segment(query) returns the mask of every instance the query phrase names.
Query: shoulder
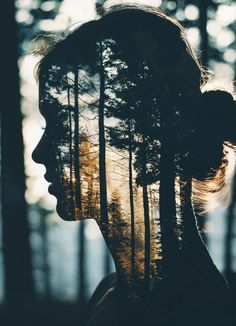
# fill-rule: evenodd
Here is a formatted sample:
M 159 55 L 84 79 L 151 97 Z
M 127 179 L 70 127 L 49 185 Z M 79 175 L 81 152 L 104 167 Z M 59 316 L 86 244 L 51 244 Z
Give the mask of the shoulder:
M 98 286 L 87 304 L 83 317 L 81 326 L 100 325 L 107 325 L 106 320 L 110 320 L 109 316 L 106 316 L 113 310 L 112 307 L 114 306 L 115 298 L 116 277 L 116 273 L 112 273 L 103 279 Z

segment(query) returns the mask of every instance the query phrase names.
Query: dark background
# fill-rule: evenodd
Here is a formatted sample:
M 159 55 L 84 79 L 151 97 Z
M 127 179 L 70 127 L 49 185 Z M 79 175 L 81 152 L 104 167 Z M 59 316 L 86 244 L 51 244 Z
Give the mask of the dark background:
M 76 0 L 9 0 L 0 2 L 1 46 L 0 72 L 1 124 L 1 205 L 0 228 L 0 321 L 1 325 L 69 326 L 78 324 L 79 317 L 85 303 L 103 276 L 114 270 L 113 264 L 99 231 L 94 222 L 87 221 L 83 228 L 78 222 L 68 223 L 61 221 L 55 212 L 55 199 L 47 193 L 47 183 L 43 180 L 44 168 L 32 162 L 30 155 L 42 133 L 41 128 L 44 123 L 37 110 L 37 85 L 33 75 L 33 68 L 38 59 L 30 54 L 33 39 L 41 33 L 54 33 L 94 17 L 96 11 L 102 10 L 103 3 L 110 1 Z M 236 48 L 235 44 L 236 22 L 236 1 L 210 0 L 198 1 L 190 0 L 168 1 L 153 1 L 145 3 L 159 6 L 179 20 L 186 27 L 189 39 L 200 55 L 202 64 L 213 72 L 220 78 L 219 87 L 223 86 L 231 89 L 230 82 L 235 79 L 236 67 Z M 232 204 L 226 209 L 222 207 L 201 218 L 202 232 L 214 260 L 217 265 L 231 284 L 234 296 L 236 296 L 236 238 L 235 210 L 236 194 L 233 190 Z

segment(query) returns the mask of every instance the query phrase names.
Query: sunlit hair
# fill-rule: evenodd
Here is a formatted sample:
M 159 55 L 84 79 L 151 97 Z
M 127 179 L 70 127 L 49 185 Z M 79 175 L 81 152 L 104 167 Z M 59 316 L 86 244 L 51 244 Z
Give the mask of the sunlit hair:
M 222 139 L 222 144 L 223 148 L 222 153 L 218 153 L 217 160 L 221 154 L 220 164 L 216 164 L 211 167 L 207 166 L 205 170 L 205 174 L 198 178 L 193 172 L 193 184 L 192 199 L 195 207 L 202 212 L 205 212 L 211 208 L 215 207 L 215 203 L 219 203 L 219 198 L 222 199 L 220 204 L 228 204 L 230 200 L 230 181 L 232 177 L 234 169 L 235 152 L 235 148 L 232 142 L 228 142 Z M 174 31 L 176 40 L 180 40 L 184 46 L 180 51 L 184 50 L 190 55 L 196 68 L 196 76 L 192 77 L 197 79 L 196 82 L 202 92 L 208 91 L 222 90 L 222 87 L 215 87 L 211 77 L 208 73 L 205 68 L 201 66 L 198 56 L 187 39 L 185 30 L 181 24 L 175 19 L 169 16 L 159 9 L 151 6 L 141 5 L 131 3 L 129 4 L 123 4 L 105 7 L 101 14 L 95 21 L 100 21 L 109 24 L 113 24 L 114 18 L 118 20 L 124 15 L 132 12 L 135 17 L 136 14 L 143 18 L 152 17 L 152 21 L 156 20 L 156 28 L 158 29 L 160 22 L 167 22 L 168 27 L 173 26 L 172 32 Z M 45 38 L 39 38 L 36 42 L 39 46 L 34 52 L 43 56 L 37 67 L 37 75 L 40 80 L 41 71 L 48 59 L 55 54 L 58 48 L 63 46 L 63 42 L 66 42 L 69 37 L 81 29 L 93 23 L 93 20 L 82 25 L 76 30 L 71 33 L 67 33 L 59 36 L 50 35 Z M 209 200 L 214 198 L 214 205 L 209 205 Z M 208 154 L 203 151 L 201 154 L 203 156 Z M 151 30 L 154 36 L 156 31 Z M 165 30 L 161 32 L 165 35 Z M 141 29 L 141 23 L 138 27 Z M 226 90 L 228 93 L 232 90 Z M 210 125 L 211 121 L 209 121 L 209 129 Z M 132 27 L 132 20 L 130 24 Z

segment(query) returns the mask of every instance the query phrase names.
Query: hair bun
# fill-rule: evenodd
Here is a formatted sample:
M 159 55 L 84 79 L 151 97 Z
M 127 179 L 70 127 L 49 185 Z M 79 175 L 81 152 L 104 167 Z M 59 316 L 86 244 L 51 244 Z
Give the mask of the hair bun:
M 210 91 L 202 93 L 202 107 L 203 111 L 201 117 L 203 121 L 202 122 L 210 133 L 217 139 L 221 139 L 222 142 L 227 141 L 232 142 L 234 145 L 236 142 L 236 102 L 231 94 L 225 91 L 215 90 L 217 91 Z
M 199 180 L 203 180 L 209 177 L 213 177 L 216 171 L 221 167 L 224 160 L 225 160 L 224 143 L 227 142 L 227 144 L 232 146 L 236 145 L 236 103 L 232 95 L 225 91 L 215 90 L 217 91 L 208 91 L 203 93 L 200 97 L 198 101 L 194 100 L 190 106 L 192 114 L 191 112 L 192 117 L 191 122 L 193 132 L 190 136 L 189 151 L 191 159 L 191 163 L 189 165 L 192 169 L 191 173 L 193 177 Z

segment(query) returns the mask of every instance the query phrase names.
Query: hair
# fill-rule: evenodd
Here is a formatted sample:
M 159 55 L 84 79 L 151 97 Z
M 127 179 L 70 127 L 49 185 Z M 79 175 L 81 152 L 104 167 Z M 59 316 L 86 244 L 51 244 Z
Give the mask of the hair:
M 187 39 L 185 30 L 177 20 L 165 14 L 162 10 L 150 6 L 134 4 L 129 4 L 106 7 L 96 19 L 85 23 L 70 33 L 65 34 L 57 40 L 55 36 L 51 37 L 47 37 L 47 46 L 43 45 L 34 52 L 44 55 L 37 67 L 37 75 L 39 79 L 43 71 L 51 61 L 54 56 L 66 58 L 70 61 L 75 54 L 69 53 L 67 44 L 71 46 L 75 45 L 77 49 L 76 54 L 80 56 L 81 61 L 85 55 L 87 61 L 90 53 L 90 49 L 91 43 L 87 41 L 93 34 L 95 29 L 108 36 L 126 29 L 130 32 L 122 34 L 122 38 L 128 43 L 130 34 L 136 30 L 145 30 L 152 34 L 156 39 L 160 41 L 161 47 L 159 58 L 163 65 L 169 64 L 170 58 L 173 60 L 179 57 L 184 50 L 189 55 L 195 68 L 193 78 L 195 79 L 199 89 L 208 89 L 203 92 L 195 113 L 195 126 L 200 131 L 191 144 L 192 148 L 190 149 L 192 157 L 191 172 L 191 176 L 193 180 L 193 188 L 192 197 L 194 205 L 201 208 L 202 213 L 206 211 L 210 196 L 216 198 L 220 197 L 224 199 L 225 204 L 229 203 L 230 185 L 230 181 L 232 177 L 236 139 L 236 134 L 235 130 L 236 122 L 236 104 L 231 93 L 224 90 L 214 89 L 211 85 L 209 75 L 205 69 L 201 65 L 198 57 Z M 188 99 L 189 106 L 194 106 L 193 99 Z M 177 59 L 173 64 L 179 64 Z M 176 55 L 173 59 L 173 50 Z

